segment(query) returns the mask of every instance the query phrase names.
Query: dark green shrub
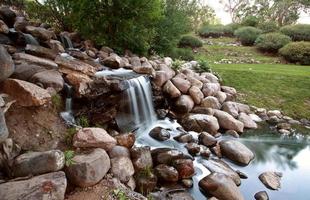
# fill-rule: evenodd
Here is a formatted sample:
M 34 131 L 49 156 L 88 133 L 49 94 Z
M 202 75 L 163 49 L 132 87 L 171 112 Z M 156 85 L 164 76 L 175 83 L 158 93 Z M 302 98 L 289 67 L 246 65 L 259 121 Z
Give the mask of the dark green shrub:
M 174 59 L 178 59 L 183 60 L 190 61 L 194 60 L 194 57 L 192 49 L 184 48 L 175 48 L 167 55 Z
M 290 42 L 291 42 L 291 38 L 290 37 L 280 33 L 266 33 L 268 34 L 263 34 L 258 37 L 255 42 L 255 44 L 259 50 L 266 52 L 271 52 L 275 53 L 281 48 Z
M 264 33 L 276 32 L 278 30 L 278 26 L 276 22 L 272 21 L 268 21 L 270 22 L 264 22 L 259 24 L 258 27 L 258 28 L 262 30 L 263 34 Z
M 180 39 L 179 44 L 180 47 L 185 47 L 198 48 L 203 46 L 203 44 L 202 42 L 199 38 L 192 36 L 187 35 L 189 36 L 184 36 Z
M 282 27 L 280 30 L 282 33 L 291 37 L 293 41 L 310 41 L 310 24 L 298 24 L 296 25 L 290 25 Z
M 241 41 L 242 45 L 250 46 L 254 44 L 257 38 L 262 32 L 261 30 L 254 27 L 248 26 L 246 27 L 242 27 L 236 30 L 234 34 L 235 34 L 236 37 Z
M 279 50 L 280 54 L 288 61 L 290 62 L 299 63 L 303 65 L 310 65 L 310 42 L 291 42 Z
M 210 72 L 212 71 L 210 66 L 207 60 L 202 59 L 198 61 L 198 65 L 195 67 L 196 71 L 200 73 L 205 72 Z
M 213 37 L 215 38 L 223 36 L 229 36 L 227 37 L 233 36 L 233 32 L 234 32 L 233 28 L 231 26 L 217 25 L 209 25 L 202 27 L 198 32 L 200 36 L 205 37 Z
M 259 21 L 259 19 L 257 17 L 253 16 L 248 16 L 244 18 L 241 23 L 243 26 L 249 26 L 256 27 L 258 25 Z

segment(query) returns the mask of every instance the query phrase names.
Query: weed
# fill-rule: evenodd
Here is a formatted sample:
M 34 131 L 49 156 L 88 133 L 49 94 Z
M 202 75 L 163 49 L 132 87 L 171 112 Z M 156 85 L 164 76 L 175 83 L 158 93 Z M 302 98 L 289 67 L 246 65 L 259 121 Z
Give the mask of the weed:
M 62 99 L 60 95 L 58 94 L 56 94 L 52 96 L 51 99 L 53 105 L 57 110 L 61 110 L 63 106 Z
M 68 167 L 76 162 L 73 161 L 73 160 L 75 152 L 71 150 L 68 150 L 64 152 L 65 158 L 65 165 Z
M 68 128 L 66 132 L 65 139 L 66 144 L 69 146 L 73 145 L 72 144 L 73 137 L 76 132 L 76 128 L 72 127 L 73 128 Z
M 87 117 L 85 116 L 80 116 L 77 120 L 77 122 L 80 126 L 84 128 L 85 127 L 89 127 L 89 121 Z
M 127 198 L 125 193 L 123 193 L 125 192 L 119 189 L 115 189 L 113 192 L 114 194 L 118 199 L 119 200 L 128 200 L 128 198 Z
M 174 60 L 174 62 L 172 64 L 172 68 L 175 70 L 179 70 L 181 67 L 183 63 L 184 65 L 184 61 L 178 59 Z

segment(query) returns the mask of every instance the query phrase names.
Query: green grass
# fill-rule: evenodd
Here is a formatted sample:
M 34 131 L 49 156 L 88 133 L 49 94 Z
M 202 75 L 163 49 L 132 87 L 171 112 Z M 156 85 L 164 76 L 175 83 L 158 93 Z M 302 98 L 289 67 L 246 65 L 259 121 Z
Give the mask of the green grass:
M 225 85 L 235 87 L 241 95 L 237 98 L 241 101 L 258 107 L 262 107 L 270 109 L 280 109 L 287 115 L 298 119 L 303 118 L 310 119 L 310 66 L 285 65 L 283 64 L 219 64 L 212 67 L 215 71 L 219 72 L 223 79 Z

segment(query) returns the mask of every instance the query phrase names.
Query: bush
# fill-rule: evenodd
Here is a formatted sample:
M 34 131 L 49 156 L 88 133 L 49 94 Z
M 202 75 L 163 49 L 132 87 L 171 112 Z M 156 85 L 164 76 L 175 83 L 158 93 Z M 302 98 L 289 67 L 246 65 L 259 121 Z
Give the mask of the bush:
M 250 46 L 254 44 L 257 38 L 262 32 L 261 30 L 250 26 L 246 26 L 248 27 L 242 27 L 236 30 L 235 33 L 234 33 L 237 38 L 241 41 L 242 45 Z
M 198 65 L 195 67 L 196 71 L 200 73 L 205 72 L 210 72 L 212 71 L 210 66 L 207 60 L 202 59 L 198 61 Z
M 279 50 L 280 54 L 288 61 L 290 62 L 299 63 L 303 65 L 310 65 L 310 42 L 291 42 Z
M 258 37 L 255 42 L 255 44 L 258 48 L 260 50 L 266 52 L 271 52 L 275 53 L 281 48 L 290 42 L 291 42 L 291 38 L 290 37 L 280 33 L 266 33 L 268 34 L 263 34 Z
M 198 48 L 203 46 L 203 45 L 202 41 L 198 38 L 193 36 L 184 36 L 180 39 L 179 44 L 180 47 L 185 47 Z
M 234 31 L 241 27 L 241 24 L 237 23 L 229 23 L 231 24 L 227 24 L 225 27 L 228 29 L 232 30 L 231 35 L 232 33 L 232 37 L 234 32 Z
M 172 58 L 173 59 L 178 59 L 183 60 L 190 61 L 194 60 L 194 56 L 192 50 L 193 49 L 183 48 L 174 48 L 169 54 L 168 52 L 168 56 Z
M 293 41 L 310 41 L 310 24 L 298 24 L 296 25 L 290 25 L 282 27 L 280 30 L 282 33 L 291 37 Z
M 233 36 L 233 32 L 234 32 L 233 28 L 231 26 L 217 25 L 208 25 L 203 27 L 198 31 L 200 36 L 205 37 L 213 37 L 218 38 L 216 37 L 226 36 L 228 37 Z
M 258 27 L 259 28 L 261 29 L 263 33 L 277 32 L 276 31 L 278 30 L 278 26 L 276 22 L 270 21 L 268 22 L 264 22 L 259 24 Z
M 256 27 L 258 25 L 259 21 L 257 17 L 253 16 L 248 16 L 244 18 L 241 23 L 243 26 L 249 26 Z

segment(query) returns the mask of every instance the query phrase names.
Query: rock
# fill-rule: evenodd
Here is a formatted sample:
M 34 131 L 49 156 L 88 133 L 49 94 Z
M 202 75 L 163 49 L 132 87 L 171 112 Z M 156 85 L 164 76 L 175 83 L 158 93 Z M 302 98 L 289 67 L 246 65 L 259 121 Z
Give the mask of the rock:
M 223 111 L 217 110 L 216 109 L 214 115 L 218 120 L 218 122 L 221 128 L 229 130 L 234 130 L 242 133 L 243 131 L 244 126 L 243 123 L 235 119 L 234 117 L 227 113 Z
M 208 72 L 204 72 L 206 73 L 202 73 L 201 75 L 210 81 L 212 82 L 210 83 L 218 83 L 219 81 L 217 77 L 213 74 Z
M 182 152 L 176 149 L 162 148 L 158 148 L 151 151 L 151 152 L 153 160 L 156 164 L 165 164 L 170 165 L 174 160 L 179 159 L 192 159 L 192 157 L 188 155 L 183 154 Z
M 111 171 L 114 176 L 120 179 L 120 181 L 124 183 L 128 182 L 131 176 L 134 175 L 135 172 L 134 167 L 129 157 L 118 157 L 116 158 L 111 159 Z
M 186 187 L 184 188 L 192 188 L 193 186 L 193 180 L 191 179 L 182 179 L 182 185 Z
M 136 184 L 136 188 L 137 192 L 141 193 L 146 196 L 155 189 L 155 188 L 157 184 L 157 177 L 151 172 L 153 171 L 148 171 L 146 174 L 144 170 L 143 172 L 139 173 L 138 172 L 135 176 Z
M 190 82 L 184 79 L 180 78 L 174 78 L 173 77 L 172 82 L 178 89 L 180 91 L 184 94 L 186 94 L 191 86 Z
M 187 78 L 186 79 L 191 83 L 191 85 L 196 87 L 200 89 L 202 89 L 203 85 L 203 83 L 194 77 L 190 75 L 189 75 L 185 77 Z
M 201 180 L 199 182 L 199 187 L 205 192 L 221 200 L 244 200 L 244 199 L 240 191 L 236 185 L 231 178 L 223 174 L 219 173 L 211 173 L 211 174 L 205 177 Z
M 202 91 L 205 97 L 212 96 L 216 95 L 220 90 L 220 85 L 217 83 L 205 83 L 203 86 Z
M 223 104 L 225 101 L 227 97 L 226 93 L 225 93 L 221 91 L 220 91 L 216 93 L 215 96 L 218 100 L 220 104 Z
M 236 172 L 241 179 L 247 179 L 248 177 L 246 174 L 238 170 L 236 170 Z
M 0 33 L 8 34 L 9 33 L 9 29 L 7 25 L 1 20 L 0 21 Z
M 131 57 L 130 58 L 130 64 L 134 67 L 138 67 L 142 66 L 141 62 L 139 57 L 135 56 Z
M 4 81 L 6 79 L 12 75 L 14 73 L 15 67 L 14 63 L 11 57 L 7 51 L 4 47 L 3 45 L 0 45 L 0 78 L 0 82 Z
M 185 145 L 185 146 L 188 151 L 191 155 L 195 155 L 199 153 L 200 151 L 200 145 L 196 143 L 192 142 Z
M 179 179 L 184 179 L 193 177 L 195 175 L 195 171 L 193 161 L 190 159 L 177 159 L 172 162 L 173 167 L 177 170 L 179 175 Z
M 217 132 L 219 128 L 219 126 L 218 122 L 216 118 L 210 115 L 198 114 L 192 114 L 183 118 L 181 122 L 182 126 L 186 129 L 184 130 L 191 131 L 200 132 L 205 131 L 210 133 L 214 136 Z
M 251 117 L 245 113 L 241 112 L 238 118 L 238 120 L 242 122 L 244 124 L 244 128 L 255 129 L 257 129 L 257 124 L 253 121 Z
M 57 54 L 54 50 L 50 49 L 40 46 L 27 44 L 25 50 L 26 53 L 36 56 L 45 58 L 53 60 L 56 58 Z
M 206 132 L 202 132 L 202 134 L 201 132 L 199 136 L 198 139 L 199 137 L 199 142 L 204 145 L 208 147 L 214 146 L 217 142 L 216 138 L 215 138 L 210 134 Z
M 147 170 L 145 169 L 150 169 L 153 167 L 153 163 L 151 154 L 150 147 L 135 147 L 130 150 L 132 162 L 136 172 L 138 171 Z
M 63 153 L 59 150 L 50 150 L 52 151 L 40 152 L 31 152 L 20 155 L 16 157 L 13 164 L 12 171 L 13 176 L 17 177 L 21 177 L 31 175 L 38 175 L 46 173 L 53 172 L 61 170 L 64 166 L 65 162 L 65 157 Z
M 162 87 L 169 79 L 168 80 L 168 75 L 164 72 L 166 71 L 156 71 L 155 76 L 153 80 L 153 81 L 158 87 Z
M 258 200 L 269 200 L 269 197 L 266 191 L 259 191 L 261 192 L 257 192 L 254 196 L 255 199 Z
M 277 110 L 271 110 L 267 112 L 267 115 L 270 117 L 275 116 L 279 118 L 282 118 L 283 115 L 282 115 L 281 111 Z
M 7 127 L 4 113 L 1 107 L 3 106 L 0 106 L 0 144 L 5 141 L 8 137 L 9 136 L 9 132 Z M 0 100 L 2 100 L 2 98 L 0 95 Z
M 182 113 L 188 113 L 192 110 L 194 106 L 194 102 L 190 96 L 188 95 L 182 95 L 175 101 L 174 106 L 174 108 L 177 112 Z
M 130 153 L 129 149 L 125 148 L 127 147 L 119 146 L 115 146 L 108 152 L 109 154 L 109 156 L 112 160 L 112 158 L 121 157 L 126 157 L 130 158 Z
M 254 155 L 252 151 L 249 149 L 243 144 L 235 140 L 223 140 L 219 142 L 221 150 L 221 151 L 223 155 L 224 156 L 229 159 L 243 165 L 248 165 L 250 161 L 254 159 Z
M 207 108 L 199 106 L 195 106 L 191 112 L 192 113 L 202 114 L 209 115 L 213 116 L 214 114 L 214 110 L 211 108 Z
M 219 158 L 222 158 L 223 157 L 222 154 L 221 148 L 218 142 L 215 146 L 211 147 L 210 148 L 211 152 Z
M 208 159 L 209 159 L 210 155 L 211 155 L 211 151 L 207 148 L 206 148 L 200 152 L 200 154 L 203 158 Z
M 234 130 L 228 130 L 224 133 L 227 134 L 235 138 L 239 138 L 239 134 Z
M 24 18 L 26 17 L 16 17 L 15 23 L 14 24 L 14 28 L 16 31 L 25 32 L 26 25 L 27 27 L 29 24 L 29 22 Z
M 135 67 L 134 66 L 133 71 L 139 74 L 147 74 L 152 76 L 156 76 L 155 71 L 152 66 L 143 66 L 139 67 Z
M 173 83 L 169 80 L 164 84 L 163 88 L 163 92 L 169 95 L 169 97 L 174 98 L 180 97 L 181 95 L 181 93 Z
M 175 140 L 181 143 L 188 143 L 193 141 L 193 136 L 191 134 L 187 133 L 182 133 L 179 135 L 174 137 Z
M 233 117 L 237 118 L 239 114 L 239 110 L 237 105 L 236 103 L 231 101 L 228 101 L 223 104 L 221 109 L 226 112 L 233 116 Z
M 23 53 L 15 53 L 13 56 L 15 60 L 18 60 L 23 61 L 30 64 L 35 64 L 35 65 L 44 67 L 46 69 L 58 69 L 58 65 L 55 62 L 48 59 L 42 58 L 37 57 L 29 54 Z
M 249 106 L 245 104 L 240 103 L 236 103 L 236 104 L 238 108 L 239 113 L 242 112 L 246 113 L 247 114 L 251 113 L 251 110 Z
M 203 165 L 212 173 L 220 173 L 226 175 L 232 179 L 237 186 L 238 186 L 241 184 L 241 180 L 238 174 L 225 162 L 219 159 L 211 158 L 213 159 L 208 160 L 203 162 Z
M 64 47 L 63 47 L 61 42 L 57 40 L 50 40 L 48 44 L 51 49 L 56 52 L 61 53 L 65 53 L 65 51 Z
M 221 106 L 217 98 L 212 96 L 207 96 L 209 97 L 204 98 L 201 103 L 202 108 L 203 107 L 216 109 L 220 109 Z
M 263 121 L 258 115 L 251 113 L 252 114 L 248 114 L 253 121 L 256 122 L 262 122 Z
M 0 184 L 0 189 L 1 199 L 6 200 L 15 200 L 19 199 L 26 200 L 47 199 L 58 200 L 62 200 L 65 198 L 65 194 L 67 183 L 66 177 L 64 172 L 60 171 L 61 172 L 55 172 L 33 177 L 29 179 L 25 180 L 8 182 L 6 183 Z
M 222 91 L 231 95 L 234 97 L 237 95 L 237 92 L 235 88 L 226 86 L 221 86 L 221 89 Z
M 276 116 L 271 116 L 271 118 L 270 116 L 268 120 L 267 118 L 267 122 L 270 124 L 274 124 L 273 125 L 280 123 L 282 121 Z
M 108 67 L 113 68 L 111 69 L 116 69 L 120 68 L 120 66 L 122 62 L 121 56 L 120 58 L 117 54 L 111 53 L 109 57 L 108 57 L 103 60 L 103 64 L 107 66 Z
M 45 90 L 31 83 L 25 81 L 14 79 L 7 79 L 3 84 L 3 91 L 16 99 L 19 105 L 27 107 L 32 106 L 40 106 L 50 102 L 51 98 L 50 94 Z
M 200 104 L 204 96 L 200 89 L 198 87 L 194 86 L 193 86 L 189 89 L 189 93 L 193 100 L 195 104 Z
M 39 39 L 39 40 L 46 41 L 51 40 L 49 39 L 55 38 L 55 36 L 54 32 L 50 31 L 40 27 L 28 26 L 26 26 L 25 31 L 30 34 Z
M 285 135 L 289 135 L 290 133 L 290 131 L 285 129 L 280 129 L 277 131 L 281 134 Z
M 59 72 L 55 70 L 48 70 L 40 72 L 39 72 L 33 75 L 29 80 L 31 82 L 44 87 L 45 89 L 50 87 L 55 89 L 56 92 L 58 92 L 62 90 L 64 86 L 64 80 Z
M 170 134 L 169 131 L 161 127 L 156 127 L 152 129 L 149 134 L 151 137 L 157 140 L 162 141 L 168 140 L 170 138 Z
M 79 155 L 75 155 L 72 159 L 72 163 L 66 168 L 66 174 L 71 183 L 80 187 L 87 187 L 92 186 L 98 183 L 106 174 L 109 171 L 110 167 L 110 161 L 109 157 L 105 151 L 105 150 L 98 148 L 93 150 L 89 153 Z
M 122 134 L 115 137 L 115 138 L 117 141 L 117 143 L 118 145 L 127 147 L 129 149 L 134 145 L 135 141 L 135 134 L 133 133 L 125 133 L 127 134 Z
M 2 6 L 0 9 L 0 18 L 3 19 L 4 22 L 11 28 L 14 24 L 14 22 L 16 18 L 16 13 L 9 8 L 11 7 L 6 6 Z
M 262 183 L 268 188 L 272 190 L 276 190 L 280 189 L 281 185 L 280 180 L 281 182 L 282 173 L 278 172 L 274 172 L 268 171 L 270 172 L 265 172 L 259 175 L 259 178 Z
M 73 140 L 73 146 L 75 147 L 88 148 L 101 148 L 106 150 L 107 151 L 111 150 L 116 144 L 117 143 L 115 139 L 108 134 L 104 129 L 100 128 L 82 128 L 74 135 Z
M 77 72 L 73 72 L 67 75 L 66 74 L 66 79 L 71 86 L 73 86 L 76 96 L 81 97 L 87 95 L 90 91 L 90 84 L 92 81 L 92 80 L 88 75 L 81 73 Z
M 154 172 L 158 178 L 160 180 L 164 182 L 177 182 L 179 178 L 178 172 L 175 168 L 164 164 L 159 164 L 161 165 L 157 165 L 154 169 Z
M 290 130 L 291 128 L 291 124 L 287 123 L 281 123 L 277 124 L 277 129 L 281 129 Z

